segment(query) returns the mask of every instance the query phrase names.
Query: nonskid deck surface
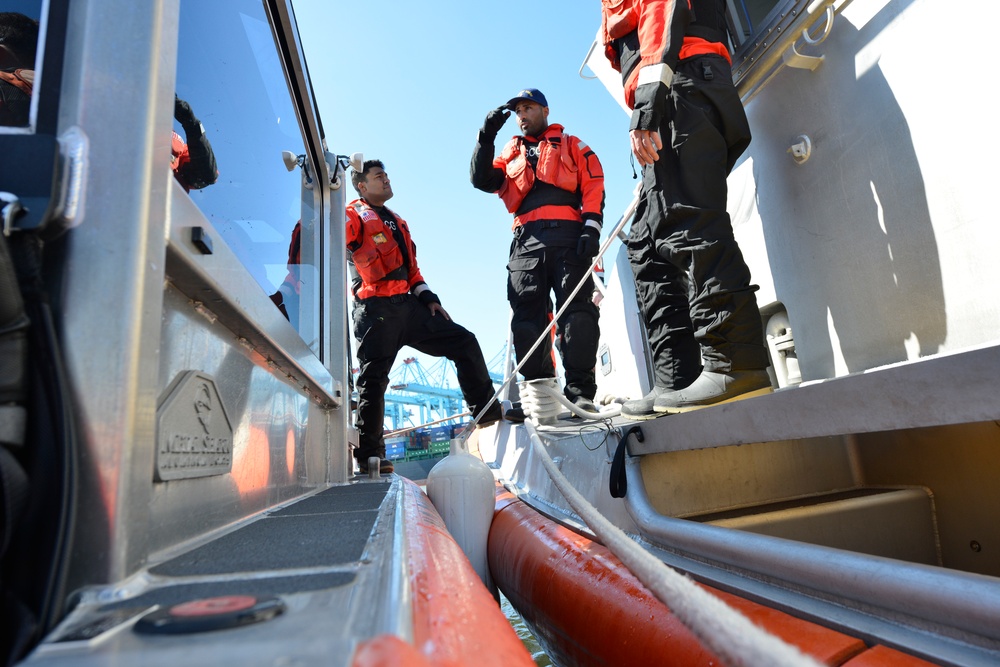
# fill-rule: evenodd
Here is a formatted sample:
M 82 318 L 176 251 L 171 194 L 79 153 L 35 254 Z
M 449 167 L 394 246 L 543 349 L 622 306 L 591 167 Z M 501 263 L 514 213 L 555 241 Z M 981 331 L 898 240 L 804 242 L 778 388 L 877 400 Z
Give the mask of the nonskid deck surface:
M 124 597 L 102 604 L 86 594 L 77 610 L 46 642 L 51 646 L 67 646 L 75 642 L 88 641 L 155 608 L 166 609 L 185 603 L 245 595 L 260 600 L 296 594 L 327 594 L 340 591 L 335 599 L 344 599 L 357 584 L 385 501 L 393 486 L 391 476 L 377 481 L 365 481 L 330 488 L 267 513 L 235 530 L 152 567 L 141 577 L 149 582 L 137 594 Z M 110 596 L 108 592 L 101 592 L 95 598 L 102 600 Z
M 389 485 L 365 483 L 331 488 L 264 516 L 260 519 L 220 538 L 150 569 L 152 575 L 176 577 L 232 574 L 242 572 L 268 571 L 307 568 L 326 568 L 350 564 L 360 559 Z

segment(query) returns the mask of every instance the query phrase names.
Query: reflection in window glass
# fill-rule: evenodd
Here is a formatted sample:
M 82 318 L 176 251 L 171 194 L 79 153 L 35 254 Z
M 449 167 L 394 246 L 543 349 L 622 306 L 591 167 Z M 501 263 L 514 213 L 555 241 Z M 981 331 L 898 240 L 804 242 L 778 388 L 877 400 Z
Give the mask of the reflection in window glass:
M 185 0 L 181 4 L 173 156 L 174 175 L 259 284 L 287 316 L 313 350 L 318 351 L 319 294 L 312 239 L 318 223 L 312 190 L 302 190 L 302 170 L 295 166 L 290 172 L 282 158 L 283 150 L 298 156 L 306 153 L 298 122 L 265 12 L 259 0 L 228 0 L 224 2 Z M 301 220 L 302 235 L 293 234 Z
M 36 57 L 40 52 L 40 20 L 42 11 L 41 0 L 5 0 L 0 6 L 0 127 L 25 127 L 31 124 L 31 106 L 36 75 Z

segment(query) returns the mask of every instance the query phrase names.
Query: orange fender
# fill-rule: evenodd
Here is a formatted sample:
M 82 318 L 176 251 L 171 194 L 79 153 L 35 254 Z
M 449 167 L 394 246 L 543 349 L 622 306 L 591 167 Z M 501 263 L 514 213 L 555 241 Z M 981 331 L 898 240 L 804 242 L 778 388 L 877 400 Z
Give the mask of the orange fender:
M 403 518 L 412 599 L 413 647 L 398 638 L 384 635 L 362 643 L 355 655 L 353 667 L 405 666 L 410 667 L 475 665 L 479 667 L 535 667 L 533 659 L 462 551 L 446 528 L 444 522 L 423 491 L 414 483 L 404 479 Z
M 667 608 L 649 592 L 607 548 L 546 518 L 498 486 L 496 510 L 489 538 L 489 565 L 495 582 L 536 633 L 555 663 L 570 665 L 649 664 L 652 655 L 658 663 L 685 667 L 716 665 L 721 663 Z M 762 628 L 827 665 L 848 665 L 852 667 L 926 667 L 927 663 L 884 647 L 869 650 L 861 640 L 721 591 L 704 587 Z
M 422 654 L 418 650 L 395 635 L 383 634 L 361 643 L 356 650 L 352 663 L 352 667 L 432 667 L 432 663 Z

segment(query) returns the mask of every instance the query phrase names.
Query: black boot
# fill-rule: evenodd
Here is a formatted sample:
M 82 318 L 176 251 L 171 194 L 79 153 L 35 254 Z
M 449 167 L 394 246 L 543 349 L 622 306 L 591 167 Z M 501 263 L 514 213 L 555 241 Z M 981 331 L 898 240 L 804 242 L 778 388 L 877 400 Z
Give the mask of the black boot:
M 380 458 L 379 469 L 380 474 L 388 474 L 394 472 L 394 464 L 389 460 Z M 358 461 L 359 474 L 366 475 L 369 473 L 369 468 L 367 459 L 362 461 Z
M 506 411 L 503 416 L 504 419 L 512 423 L 523 423 L 526 419 L 526 414 L 523 409 L 520 402 L 513 403 L 511 408 Z

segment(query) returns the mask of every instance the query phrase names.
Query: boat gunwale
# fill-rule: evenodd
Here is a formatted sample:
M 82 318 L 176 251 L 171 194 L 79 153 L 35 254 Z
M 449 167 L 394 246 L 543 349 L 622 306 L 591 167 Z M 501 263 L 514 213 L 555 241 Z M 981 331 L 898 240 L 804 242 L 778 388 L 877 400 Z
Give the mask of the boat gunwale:
M 865 639 L 921 655 L 944 664 L 967 665 L 995 665 L 1000 658 L 1000 583 L 993 577 L 853 552 L 664 516 L 655 510 L 646 493 L 638 458 L 631 458 L 625 463 L 628 486 L 625 507 L 641 531 L 641 538 L 664 562 L 707 584 Z

